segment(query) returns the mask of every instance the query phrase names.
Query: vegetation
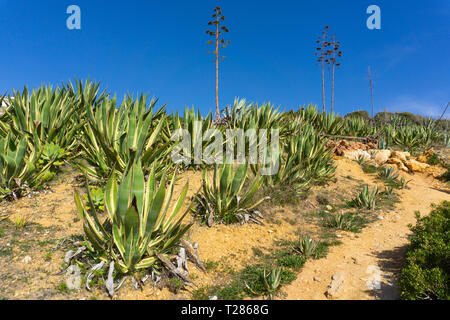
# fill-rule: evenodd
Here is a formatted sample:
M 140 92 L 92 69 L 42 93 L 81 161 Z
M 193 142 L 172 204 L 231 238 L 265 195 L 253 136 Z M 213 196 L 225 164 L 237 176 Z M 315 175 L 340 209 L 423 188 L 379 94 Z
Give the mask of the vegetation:
M 244 188 L 246 180 L 248 165 L 245 163 L 238 166 L 233 174 L 233 164 L 216 165 L 212 182 L 208 177 L 208 173 L 206 169 L 203 172 L 203 182 L 202 191 L 197 197 L 198 206 L 195 211 L 206 219 L 209 226 L 212 226 L 214 220 L 227 223 L 238 222 L 244 223 L 250 221 L 259 223 L 258 219 L 262 217 L 260 213 L 255 208 L 265 200 L 265 198 L 256 201 L 252 198 L 261 185 L 262 177 L 257 176 Z
M 400 286 L 401 298 L 408 300 L 446 300 L 450 299 L 450 202 L 446 201 L 434 208 L 429 215 L 421 218 L 420 213 L 416 213 L 417 221 L 417 225 L 410 229 L 415 233 L 411 240 L 411 246 L 407 253 L 407 260 L 406 265 L 403 269 L 401 275 Z
M 213 121 L 212 113 L 205 116 L 193 108 L 185 108 L 184 113 L 167 114 L 164 106 L 157 107 L 158 100 L 142 95 L 136 98 L 126 96 L 119 104 L 116 97 L 99 91 L 99 83 L 78 81 L 53 88 L 49 86 L 30 91 L 15 92 L 10 104 L 0 118 L 0 201 L 14 200 L 44 188 L 66 166 L 72 166 L 85 176 L 85 195 L 75 194 L 75 200 L 84 228 L 84 241 L 89 257 L 96 262 L 113 263 L 112 274 L 137 276 L 142 269 L 161 274 L 169 269 L 171 287 L 179 288 L 187 279 L 175 277 L 169 265 L 190 225 L 182 222 L 187 213 L 193 211 L 209 224 L 220 223 L 252 222 L 262 224 L 262 215 L 257 207 L 272 195 L 284 205 L 290 201 L 303 201 L 312 187 L 333 181 L 336 168 L 327 144 L 332 135 L 362 137 L 377 136 L 379 148 L 403 148 L 415 153 L 431 145 L 448 146 L 448 133 L 442 123 L 428 119 L 419 120 L 408 114 L 390 115 L 387 122 L 381 121 L 381 116 L 371 121 L 360 112 L 344 118 L 334 113 L 320 112 L 316 106 L 309 105 L 290 112 L 279 112 L 280 108 L 270 103 L 258 105 L 239 99 L 223 110 L 221 121 Z M 302 237 L 286 245 L 269 259 L 270 263 L 252 266 L 239 273 L 239 281 L 217 293 L 221 299 L 249 296 L 264 296 L 272 298 L 278 294 L 282 285 L 291 282 L 295 274 L 309 258 L 318 258 L 326 249 L 325 245 L 308 237 Z M 365 172 L 376 172 L 385 185 L 384 191 L 366 186 L 351 202 L 352 212 L 341 213 L 327 212 L 324 227 L 355 232 L 367 221 L 368 210 L 397 201 L 395 190 L 405 188 L 409 183 L 390 167 L 376 168 L 362 157 L 357 160 Z M 404 273 L 405 298 L 446 298 L 443 285 L 449 276 L 438 269 L 447 270 L 431 245 L 443 246 L 437 235 L 427 237 L 416 227 L 417 239 L 423 237 L 424 243 L 414 240 L 418 250 L 424 246 L 430 250 L 409 255 L 410 267 Z M 216 141 L 212 128 L 223 134 L 229 129 L 253 130 L 258 138 L 257 142 L 245 135 L 245 157 L 240 165 L 232 161 L 222 164 L 197 158 L 197 151 L 218 158 L 217 146 L 223 149 L 230 140 Z M 171 201 L 177 179 L 176 172 L 180 170 L 203 170 L 203 187 L 191 198 L 195 209 L 179 214 L 188 190 L 184 185 L 176 201 Z M 190 134 L 190 150 L 179 150 L 179 141 L 173 137 L 181 129 Z M 16 218 L 16 231 L 30 228 L 25 218 Z M 182 161 L 173 163 L 171 157 L 174 151 L 180 151 Z M 263 143 L 275 140 L 280 144 L 262 150 Z M 253 162 L 249 150 L 257 149 L 259 162 Z M 430 164 L 445 164 L 435 155 L 428 160 Z M 421 218 L 419 225 L 426 229 L 431 222 Z M 430 261 L 435 264 L 430 268 L 421 265 Z M 238 155 L 238 146 L 234 145 L 233 156 Z M 270 167 L 274 168 L 273 174 L 265 174 Z M 448 171 L 441 179 L 449 181 Z M 413 283 L 413 272 L 420 274 Z M 448 208 L 434 211 L 447 212 Z
M 104 195 L 106 210 L 108 214 L 107 218 L 101 223 L 88 189 L 89 210 L 83 205 L 77 192 L 75 198 L 79 213 L 83 220 L 85 233 L 88 240 L 86 244 L 89 250 L 102 260 L 109 262 L 113 260 L 122 274 L 135 274 L 137 270 L 150 268 L 159 262 L 161 255 L 165 255 L 173 248 L 191 225 L 182 226 L 182 220 L 186 214 L 178 216 L 188 189 L 187 184 L 183 189 L 172 211 L 168 214 L 169 204 L 173 194 L 174 183 L 176 178 L 175 173 L 171 180 L 166 194 L 166 172 L 162 177 L 158 188 L 154 166 L 151 171 L 147 182 L 145 179 L 141 164 L 136 161 L 118 184 L 114 173 L 109 180 Z
M 379 188 L 375 187 L 371 190 L 370 191 L 368 185 L 365 185 L 362 191 L 357 195 L 355 199 L 352 200 L 352 205 L 353 205 L 358 208 L 362 208 L 371 210 L 375 209 L 376 203 L 376 198 L 378 193 L 378 189 Z

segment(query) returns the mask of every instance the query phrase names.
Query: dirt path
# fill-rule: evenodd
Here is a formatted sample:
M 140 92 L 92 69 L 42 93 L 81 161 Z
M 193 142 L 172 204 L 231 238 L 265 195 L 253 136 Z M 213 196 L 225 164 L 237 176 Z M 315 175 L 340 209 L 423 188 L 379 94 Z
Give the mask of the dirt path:
M 428 214 L 432 203 L 438 203 L 444 200 L 450 200 L 450 195 L 433 187 L 433 178 L 417 174 L 408 178 L 413 180 L 408 184 L 410 188 L 400 192 L 401 202 L 396 206 L 396 210 L 383 213 L 380 220 L 369 226 L 356 236 L 342 236 L 342 245 L 331 248 L 326 258 L 319 260 L 308 261 L 296 281 L 284 289 L 288 299 L 296 300 L 339 299 L 361 300 L 366 299 L 395 299 L 399 297 L 396 284 L 409 241 L 408 237 L 411 233 L 407 225 L 415 223 L 415 211 L 419 210 L 423 214 Z M 327 293 L 330 283 L 334 284 L 331 294 Z

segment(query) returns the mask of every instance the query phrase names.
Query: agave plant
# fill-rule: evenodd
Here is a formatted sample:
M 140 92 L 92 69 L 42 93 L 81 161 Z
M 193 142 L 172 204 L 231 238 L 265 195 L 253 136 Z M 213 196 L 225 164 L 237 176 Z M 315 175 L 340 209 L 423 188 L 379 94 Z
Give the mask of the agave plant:
M 279 162 L 279 170 L 270 175 L 264 175 L 264 184 L 271 187 L 288 186 L 296 193 L 300 194 L 308 190 L 311 185 L 326 182 L 332 179 L 336 168 L 333 165 L 330 151 L 326 148 L 325 143 L 310 125 L 302 127 L 302 131 L 289 138 L 287 142 L 282 148 L 278 159 L 269 152 L 266 159 L 262 159 L 261 163 L 269 163 L 273 168 L 275 160 Z M 252 169 L 254 173 L 260 173 L 261 169 L 261 165 L 252 165 Z
M 390 131 L 392 141 L 399 146 L 409 151 L 413 151 L 419 148 L 427 148 L 432 142 L 435 133 L 433 128 L 429 127 L 420 126 L 414 125 L 416 126 L 411 126 L 401 127 Z
M 315 128 L 321 133 L 332 135 L 342 135 L 344 132 L 345 121 L 338 115 L 331 113 L 321 112 L 317 117 L 315 123 Z
M 18 138 L 11 133 L 4 139 L 0 139 L 0 199 L 11 195 L 15 200 L 21 195 L 23 191 L 29 188 L 34 188 L 39 186 L 47 180 L 50 168 L 56 160 L 56 158 L 50 158 L 46 164 L 37 168 L 35 164 L 41 155 L 42 151 L 38 152 L 34 149 L 30 149 L 26 137 Z
M 353 201 L 352 201 L 355 206 L 359 208 L 363 208 L 371 210 L 375 209 L 376 205 L 376 198 L 378 193 L 378 189 L 379 188 L 375 187 L 371 190 L 370 191 L 368 185 L 365 185 L 363 189 L 356 197 Z
M 140 160 L 145 170 L 153 163 L 157 164 L 156 169 L 159 176 L 164 166 L 170 163 L 166 156 L 170 150 L 160 139 L 161 130 L 165 122 L 163 111 L 164 106 L 153 114 L 153 108 L 157 102 L 153 98 L 147 109 L 146 96 L 141 96 L 138 102 L 127 97 L 120 106 L 116 109 L 116 96 L 112 99 L 106 99 L 93 110 L 92 106 L 87 106 L 86 111 L 89 123 L 83 128 L 84 132 L 81 145 L 84 155 L 84 161 L 77 164 L 86 173 L 91 180 L 102 183 L 110 175 L 113 168 L 119 176 L 128 169 L 127 165 L 133 163 L 135 158 Z
M 71 151 L 77 147 L 76 135 L 79 130 L 84 124 L 78 117 L 80 115 L 82 107 L 81 101 L 77 101 L 73 96 L 59 88 L 45 87 L 43 86 L 37 90 L 33 90 L 30 94 L 26 86 L 22 93 L 14 91 L 14 96 L 9 99 L 10 105 L 6 110 L 5 117 L 9 119 L 8 124 L 10 130 L 16 135 L 26 135 L 29 145 L 40 149 L 42 145 L 49 143 L 53 143 L 66 150 Z
M 392 182 L 396 180 L 399 176 L 399 174 L 395 172 L 394 168 L 386 166 L 384 166 L 379 173 L 378 177 L 383 180 L 387 182 Z
M 254 107 L 252 103 L 247 103 L 245 99 L 235 98 L 233 105 L 231 107 L 229 106 L 226 107 L 223 113 L 223 119 L 225 119 L 227 129 L 228 128 L 239 128 L 245 115 L 248 114 L 249 110 Z
M 113 262 L 120 274 L 129 274 L 133 275 L 139 270 L 158 266 L 161 259 L 166 258 L 170 251 L 175 247 L 191 225 L 182 226 L 182 221 L 186 214 L 178 215 L 184 201 L 188 188 L 187 184 L 183 189 L 178 199 L 168 215 L 174 184 L 177 176 L 174 174 L 166 191 L 166 174 L 164 173 L 158 187 L 155 176 L 155 170 L 153 166 L 146 182 L 141 164 L 138 162 L 133 164 L 118 185 L 115 174 L 112 174 L 105 189 L 104 196 L 107 215 L 106 219 L 102 222 L 96 210 L 88 187 L 88 210 L 83 204 L 78 193 L 75 193 L 75 200 L 83 223 L 88 249 L 101 260 L 107 262 Z
M 238 222 L 244 223 L 250 221 L 261 224 L 259 220 L 262 216 L 260 212 L 255 208 L 267 198 L 256 200 L 253 199 L 256 192 L 261 187 L 262 178 L 257 176 L 252 180 L 248 184 L 244 191 L 244 185 L 247 179 L 247 171 L 248 165 L 244 163 L 237 166 L 236 172 L 233 172 L 233 164 L 216 165 L 214 172 L 213 179 L 209 180 L 207 169 L 203 170 L 203 179 L 202 192 L 196 196 L 198 205 L 195 212 L 204 216 L 209 226 L 211 226 L 215 220 L 227 223 Z
M 350 231 L 354 229 L 355 224 L 355 220 L 354 215 L 337 213 L 329 218 L 326 222 L 326 226 L 337 229 L 342 230 Z
M 181 139 L 181 130 L 185 130 L 189 135 L 190 139 L 189 144 L 189 150 L 182 150 L 187 152 L 182 154 L 182 157 L 177 164 L 183 163 L 188 166 L 192 166 L 204 164 L 204 158 L 200 155 L 204 154 L 204 150 L 213 144 L 218 142 L 212 139 L 213 135 L 212 125 L 212 115 L 210 112 L 204 119 L 198 110 L 196 113 L 194 108 L 190 109 L 185 106 L 183 117 L 178 114 L 178 111 L 170 117 L 169 117 L 162 131 L 163 140 L 168 144 L 174 144 L 173 140 Z M 175 144 L 174 151 L 179 147 Z
M 369 122 L 364 119 L 360 117 L 350 117 L 345 119 L 345 130 L 344 130 L 346 135 L 358 137 L 366 137 L 370 135 L 372 135 L 376 133 L 376 128 L 373 128 Z
M 282 274 L 283 270 L 282 267 L 275 267 L 277 268 L 272 268 L 269 273 L 267 273 L 265 268 L 262 275 L 262 280 L 266 291 L 268 295 L 269 299 L 273 299 L 274 296 L 279 289 L 281 284 Z
M 266 130 L 275 129 L 279 129 L 279 123 L 281 119 L 282 114 L 271 103 L 266 103 L 261 106 L 256 105 L 251 108 L 247 108 L 247 112 L 244 112 L 241 121 L 236 128 L 244 129 L 245 130 L 253 128 L 258 129 L 268 129 Z
M 309 236 L 305 236 L 307 237 L 300 238 L 298 242 L 294 247 L 293 250 L 304 257 L 306 259 L 307 259 L 313 256 L 317 250 L 318 244 L 315 240 L 311 239 Z
M 378 141 L 378 149 L 382 150 L 386 150 L 389 149 L 389 143 L 386 139 L 382 138 L 381 137 Z

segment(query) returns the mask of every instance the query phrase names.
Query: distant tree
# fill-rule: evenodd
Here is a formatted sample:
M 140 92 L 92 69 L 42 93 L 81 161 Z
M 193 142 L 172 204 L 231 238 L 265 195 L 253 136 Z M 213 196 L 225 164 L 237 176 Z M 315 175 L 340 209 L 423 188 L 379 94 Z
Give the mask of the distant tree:
M 331 65 L 332 73 L 332 84 L 331 105 L 331 112 L 333 112 L 334 100 L 334 88 L 335 72 L 335 68 L 337 68 L 342 64 L 337 60 L 342 57 L 342 52 L 340 49 L 341 43 L 340 41 L 336 41 L 336 37 L 333 33 L 332 39 L 330 43 L 331 50 L 328 50 L 328 54 L 331 58 L 326 59 L 326 63 L 330 64 Z
M 206 33 L 211 36 L 215 38 L 215 40 L 209 40 L 207 43 L 215 46 L 215 51 L 213 52 L 208 51 L 208 53 L 211 53 L 215 55 L 216 71 L 216 119 L 220 119 L 219 98 L 219 93 L 218 95 L 219 87 L 219 63 L 225 59 L 225 56 L 219 56 L 219 48 L 225 48 L 231 41 L 225 41 L 222 37 L 223 33 L 229 32 L 229 30 L 226 26 L 220 25 L 225 21 L 225 17 L 222 13 L 221 9 L 219 6 L 214 9 L 214 13 L 212 16 L 213 19 L 207 24 L 211 26 L 214 25 L 216 30 L 207 30 Z
M 329 29 L 329 26 L 325 26 L 321 36 L 320 36 L 316 42 L 317 44 L 315 55 L 317 56 L 317 62 L 321 65 L 322 77 L 322 85 L 323 107 L 323 111 L 327 110 L 326 109 L 325 102 L 325 64 L 329 61 L 327 58 L 330 53 L 328 49 L 329 45 L 330 47 L 330 42 L 328 41 L 329 37 L 327 33 Z

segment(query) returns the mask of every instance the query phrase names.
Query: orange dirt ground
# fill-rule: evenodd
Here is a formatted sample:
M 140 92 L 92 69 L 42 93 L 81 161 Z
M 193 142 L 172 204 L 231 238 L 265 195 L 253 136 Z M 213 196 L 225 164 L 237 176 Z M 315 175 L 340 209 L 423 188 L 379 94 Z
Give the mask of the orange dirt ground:
M 429 212 L 431 204 L 450 199 L 444 184 L 425 174 L 414 174 L 400 173 L 410 180 L 409 189 L 399 191 L 401 202 L 397 204 L 395 210 L 375 212 L 379 219 L 358 233 L 337 232 L 341 245 L 331 247 L 326 258 L 308 261 L 293 283 L 283 288 L 284 299 L 394 299 L 398 297 L 395 285 L 408 243 L 409 230 L 408 224 L 415 223 L 414 212 L 418 209 L 423 215 Z M 57 289 L 64 280 L 64 275 L 59 274 L 70 237 L 83 235 L 82 227 L 73 198 L 74 189 L 83 190 L 73 171 L 68 171 L 51 185 L 52 192 L 21 199 L 16 202 L 3 202 L 0 206 L 0 298 L 13 299 L 109 299 L 105 291 L 99 289 L 89 292 L 83 288 L 77 291 L 67 292 Z M 297 239 L 299 232 L 316 235 L 319 227 L 310 221 L 307 214 L 319 207 L 314 195 L 326 195 L 332 204 L 342 201 L 342 197 L 350 200 L 362 184 L 382 185 L 373 175 L 365 174 L 356 162 L 340 158 L 337 162 L 336 182 L 322 187 L 315 187 L 311 196 L 297 206 L 264 206 L 265 226 L 252 224 L 227 226 L 219 224 L 209 228 L 196 222 L 187 235 L 188 240 L 199 243 L 199 253 L 203 263 L 212 262 L 219 264 L 214 271 L 203 273 L 190 264 L 190 277 L 199 287 L 215 284 L 218 278 L 224 281 L 229 277 L 229 270 L 241 270 L 255 258 L 254 247 L 264 252 L 275 246 L 276 240 Z M 189 299 L 193 296 L 188 290 L 174 295 L 167 289 L 159 290 L 147 285 L 142 291 L 133 288 L 128 280 L 113 299 Z M 174 195 L 189 181 L 188 197 L 192 197 L 201 186 L 201 172 L 186 172 L 177 183 Z M 339 291 L 330 298 L 325 294 L 332 276 L 341 271 L 344 281 Z M 369 290 L 366 282 L 373 278 L 373 272 L 377 267 L 380 271 L 381 289 Z M 14 225 L 18 218 L 24 218 L 29 222 L 21 231 Z

